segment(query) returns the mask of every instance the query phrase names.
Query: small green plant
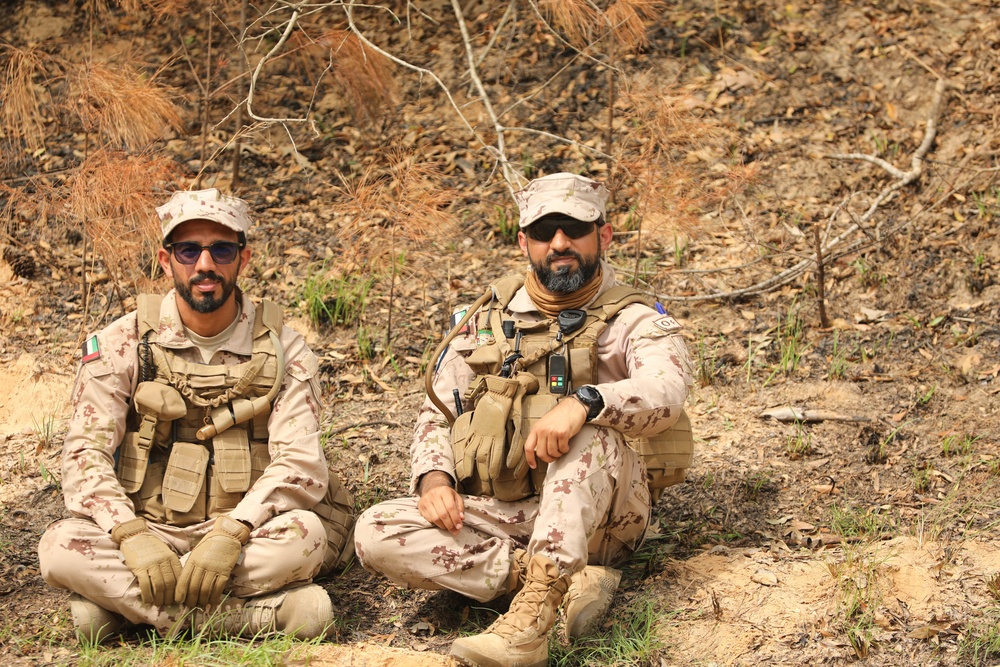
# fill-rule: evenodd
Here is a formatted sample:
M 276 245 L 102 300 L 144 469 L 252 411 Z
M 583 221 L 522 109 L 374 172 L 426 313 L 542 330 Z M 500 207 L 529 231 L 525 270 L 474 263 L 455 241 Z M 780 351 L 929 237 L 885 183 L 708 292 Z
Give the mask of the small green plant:
M 933 488 L 933 478 L 934 468 L 932 464 L 928 463 L 922 467 L 917 467 L 914 472 L 914 488 L 917 493 L 926 493 Z
M 714 384 L 716 374 L 716 355 L 714 347 L 710 349 L 704 337 L 701 337 L 698 343 L 697 350 L 697 359 L 696 376 L 698 381 L 701 386 L 709 386 Z
M 517 241 L 517 236 L 519 229 L 518 221 L 508 217 L 506 209 L 499 206 L 495 206 L 496 218 L 496 227 L 499 233 L 500 237 L 507 241 L 512 243 Z
M 33 429 L 39 451 L 49 449 L 53 443 L 56 427 L 56 420 L 54 414 L 49 414 L 42 417 L 41 422 L 37 421 L 34 416 L 32 417 Z
M 998 207 L 1000 188 L 995 186 L 988 191 L 974 192 L 970 193 L 977 210 L 978 217 L 982 219 L 991 218 L 996 215 Z
M 109 667 L 121 665 L 182 665 L 191 664 L 208 665 L 266 665 L 285 664 L 286 660 L 298 661 L 307 657 L 311 647 L 319 646 L 321 639 L 302 642 L 286 635 L 255 638 L 249 641 L 237 639 L 219 639 L 206 634 L 188 631 L 175 638 L 162 638 L 151 631 L 139 645 L 129 647 L 128 653 L 123 655 L 121 651 L 111 650 L 106 646 L 80 646 L 80 664 L 92 667 Z
M 674 267 L 681 268 L 684 264 L 686 259 L 688 248 L 688 244 L 687 240 L 680 241 L 675 233 L 673 238 L 674 244 Z
M 886 275 L 875 271 L 867 262 L 863 257 L 857 257 L 851 264 L 855 269 L 862 284 L 867 287 L 878 287 L 883 286 L 887 283 L 888 279 Z
M 857 657 L 863 659 L 867 657 L 876 631 L 875 615 L 882 603 L 882 589 L 880 569 L 884 557 L 877 553 L 869 554 L 863 550 L 844 545 L 844 562 L 837 564 L 827 563 L 837 585 L 840 610 L 843 616 L 843 630 Z
M 987 589 L 994 600 L 1000 601 L 1000 574 L 995 574 L 986 579 Z
M 930 387 L 931 388 L 925 390 L 918 396 L 917 401 L 917 405 L 922 407 L 927 405 L 931 400 L 936 392 L 937 385 L 935 384 Z
M 740 485 L 747 499 L 752 500 L 757 500 L 765 493 L 772 489 L 772 479 L 770 471 L 764 470 L 751 473 L 743 480 Z
M 942 438 L 941 445 L 942 456 L 949 457 L 959 455 L 966 456 L 972 453 L 974 448 L 975 442 L 980 438 L 966 434 L 962 435 L 954 434 L 950 434 Z
M 371 360 L 375 354 L 375 347 L 374 340 L 368 327 L 364 325 L 359 325 L 356 334 L 356 339 L 359 357 L 364 360 Z
M 813 451 L 812 442 L 812 434 L 807 431 L 801 421 L 794 421 L 795 433 L 787 437 L 786 444 L 786 452 L 791 460 L 797 460 L 809 454 Z
M 839 331 L 835 331 L 833 338 L 833 346 L 828 376 L 828 380 L 837 380 L 844 379 L 846 375 L 847 365 L 846 352 L 839 342 Z
M 778 343 L 778 360 L 774 369 L 763 386 L 767 386 L 778 373 L 782 373 L 788 377 L 798 366 L 803 354 L 804 327 L 800 314 L 800 310 L 793 300 L 784 319 L 779 320 L 776 331 L 776 339 Z
M 660 664 L 660 654 L 666 649 L 657 628 L 669 621 L 671 614 L 662 612 L 652 596 L 642 595 L 628 603 L 627 607 L 615 611 L 609 628 L 591 637 L 580 638 L 567 647 L 563 647 L 556 638 L 556 633 L 552 633 L 549 646 L 549 665 L 560 667 L 604 667 L 610 665 L 643 665 Z
M 831 518 L 830 523 L 831 529 L 834 533 L 843 537 L 858 537 L 876 540 L 893 534 L 896 530 L 896 523 L 895 518 L 878 507 L 870 507 L 860 508 L 835 503 L 830 509 Z
M 323 265 L 309 273 L 299 290 L 299 299 L 303 304 L 312 324 L 317 327 L 323 324 L 338 325 L 350 325 L 360 320 L 365 310 L 368 294 L 376 279 L 374 276 L 350 274 L 337 277 L 331 275 Z
M 982 616 L 975 621 L 967 624 L 958 644 L 958 656 L 959 664 L 974 667 L 985 667 L 989 665 L 996 665 L 1000 659 L 1000 607 L 991 607 L 983 612 Z

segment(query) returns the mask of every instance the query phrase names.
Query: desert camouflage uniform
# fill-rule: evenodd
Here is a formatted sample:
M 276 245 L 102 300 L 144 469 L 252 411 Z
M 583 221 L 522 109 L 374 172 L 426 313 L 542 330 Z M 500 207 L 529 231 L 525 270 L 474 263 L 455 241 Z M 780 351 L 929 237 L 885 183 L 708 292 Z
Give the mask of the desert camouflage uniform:
M 150 624 L 162 633 L 180 629 L 187 620 L 180 605 L 161 607 L 142 604 L 136 578 L 123 561 L 110 533 L 115 526 L 136 517 L 135 509 L 115 474 L 115 455 L 126 429 L 126 418 L 137 382 L 139 360 L 136 312 L 124 316 L 97 334 L 100 357 L 82 364 L 73 391 L 74 412 L 63 449 L 63 484 L 66 506 L 73 516 L 50 525 L 38 545 L 42 576 L 52 586 L 73 591 L 132 622 Z M 324 496 L 330 476 L 319 438 L 320 396 L 317 378 L 318 360 L 298 333 L 284 326 L 279 339 L 285 354 L 285 379 L 268 421 L 270 464 L 228 516 L 254 526 L 240 562 L 234 568 L 227 591 L 237 597 L 254 597 L 312 580 L 322 566 L 328 538 L 318 516 L 309 510 Z M 185 334 L 176 305 L 174 290 L 162 300 L 157 343 L 188 361 L 202 363 L 201 353 Z M 212 358 L 212 364 L 237 364 L 246 361 L 252 353 L 255 305 L 243 294 L 241 316 L 230 338 Z M 203 522 L 181 526 L 149 522 L 149 529 L 181 556 L 182 566 L 188 553 L 213 526 L 215 518 Z
M 638 437 L 662 432 L 677 420 L 691 383 L 691 370 L 686 347 L 675 321 L 640 303 L 622 309 L 598 338 L 597 385 L 606 407 L 571 440 L 569 452 L 548 465 L 540 494 L 509 503 L 489 497 L 465 496 L 465 520 L 456 536 L 431 524 L 420 515 L 415 496 L 385 502 L 369 509 L 359 518 L 355 528 L 355 549 L 365 568 L 382 574 L 398 585 L 433 590 L 450 589 L 484 602 L 506 593 L 513 548 L 526 547 L 529 556 L 539 552 L 549 557 L 565 573 L 576 572 L 587 564 L 613 565 L 624 560 L 641 544 L 650 514 L 650 497 L 642 461 L 623 436 Z M 420 477 L 431 471 L 445 471 L 455 479 L 455 468 L 448 421 L 429 400 L 425 400 L 418 416 L 411 452 L 412 472 L 410 491 L 415 494 Z M 476 326 L 467 335 L 453 340 L 434 378 L 435 392 L 449 404 L 455 387 L 463 394 L 476 375 L 464 360 L 476 347 Z M 519 320 L 543 320 L 522 286 L 506 310 Z M 614 271 L 603 263 L 603 281 L 599 295 L 614 285 Z

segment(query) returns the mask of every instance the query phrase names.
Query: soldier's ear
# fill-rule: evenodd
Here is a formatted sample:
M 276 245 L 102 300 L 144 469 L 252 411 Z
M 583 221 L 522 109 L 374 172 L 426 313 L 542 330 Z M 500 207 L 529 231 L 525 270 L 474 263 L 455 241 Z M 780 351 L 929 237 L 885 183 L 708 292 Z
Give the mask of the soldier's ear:
M 162 247 L 158 249 L 157 255 L 157 259 L 166 276 L 172 279 L 173 275 L 172 268 L 170 262 L 170 251 Z
M 252 255 L 251 250 L 249 246 L 245 246 L 240 253 L 240 263 L 239 267 L 238 274 L 242 273 L 248 265 Z
M 527 237 L 523 231 L 519 231 L 517 236 L 519 245 L 522 251 L 522 254 L 526 257 L 528 257 L 527 244 Z
M 598 227 L 601 243 L 601 247 L 606 249 L 613 239 L 613 230 L 610 223 L 606 223 Z

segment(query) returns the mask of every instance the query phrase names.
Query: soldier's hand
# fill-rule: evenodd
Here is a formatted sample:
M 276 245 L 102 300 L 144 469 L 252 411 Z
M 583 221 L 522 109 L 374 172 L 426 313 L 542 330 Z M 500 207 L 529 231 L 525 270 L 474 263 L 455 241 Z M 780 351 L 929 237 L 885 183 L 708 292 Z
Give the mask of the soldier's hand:
M 126 566 L 137 576 L 142 602 L 147 605 L 161 606 L 174 604 L 176 584 L 181 572 L 181 567 L 178 557 L 166 543 L 149 531 L 145 519 L 137 518 L 115 526 L 111 533 L 112 539 L 118 544 Z
M 578 433 L 586 422 L 588 410 L 578 399 L 564 399 L 538 420 L 532 428 L 528 436 L 524 447 L 526 460 L 532 469 L 536 468 L 539 460 L 549 463 L 569 452 L 569 440 Z
M 438 471 L 431 471 L 420 480 L 418 510 L 423 517 L 432 524 L 453 534 L 457 534 L 462 527 L 464 518 L 464 501 L 462 497 L 451 485 L 451 478 L 445 473 Z
M 243 546 L 249 539 L 250 530 L 246 525 L 227 516 L 219 516 L 212 529 L 198 544 L 192 551 L 181 572 L 177 586 L 176 597 L 177 601 L 189 607 L 199 607 L 206 608 L 219 602 L 225 587 L 238 560 Z

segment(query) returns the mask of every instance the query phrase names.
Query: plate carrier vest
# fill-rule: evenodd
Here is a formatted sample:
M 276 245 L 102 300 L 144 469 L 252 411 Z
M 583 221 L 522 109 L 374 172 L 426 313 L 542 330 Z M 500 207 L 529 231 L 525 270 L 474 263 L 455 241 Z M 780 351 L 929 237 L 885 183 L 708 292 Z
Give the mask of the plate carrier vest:
M 162 296 L 144 294 L 138 296 L 139 380 L 128 418 L 128 429 L 118 451 L 117 476 L 135 508 L 136 515 L 155 522 L 184 527 L 232 512 L 271 461 L 268 449 L 268 418 L 284 378 L 284 353 L 280 341 L 283 313 L 278 305 L 265 299 L 256 307 L 251 358 L 237 365 L 195 364 L 156 344 Z M 327 533 L 327 549 L 321 576 L 347 563 L 353 555 L 354 500 L 331 467 L 328 489 L 323 499 L 311 509 L 321 518 Z
M 523 448 L 531 427 L 563 397 L 571 394 L 573 387 L 597 384 L 597 341 L 611 319 L 626 306 L 637 303 L 648 304 L 646 297 L 638 290 L 620 285 L 609 288 L 587 309 L 584 323 L 572 332 L 561 334 L 556 318 L 547 318 L 536 322 L 513 320 L 513 327 L 505 309 L 524 282 L 524 274 L 514 274 L 498 280 L 467 312 L 442 343 L 435 359 L 473 316 L 478 324 L 484 319 L 476 314 L 489 302 L 484 328 L 489 342 L 479 345 L 465 360 L 477 375 L 462 398 L 462 406 L 473 406 L 452 423 L 452 441 L 457 463 L 466 454 L 462 443 L 469 437 L 468 428 L 477 402 L 486 390 L 486 378 L 503 373 L 510 377 L 527 372 L 537 380 L 537 390 L 521 397 L 507 424 L 506 454 L 512 448 Z M 693 458 L 693 439 L 689 417 L 683 410 L 676 423 L 664 432 L 653 436 L 626 439 L 643 460 L 652 498 L 658 499 L 664 488 L 682 482 Z M 510 502 L 537 493 L 544 479 L 546 464 L 539 460 L 537 469 L 501 467 L 500 474 L 485 481 L 474 471 L 459 480 L 466 493 L 493 496 Z M 548 356 L 557 351 L 565 355 L 568 369 L 565 394 L 553 394 L 549 389 Z M 426 384 L 430 398 L 450 421 L 450 413 L 431 389 L 433 368 L 429 368 Z

